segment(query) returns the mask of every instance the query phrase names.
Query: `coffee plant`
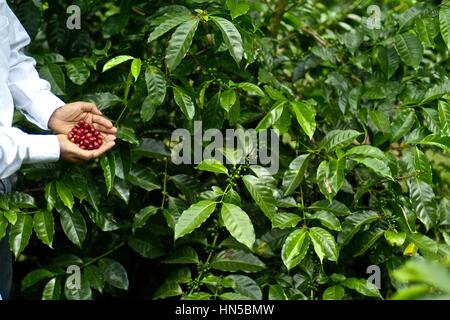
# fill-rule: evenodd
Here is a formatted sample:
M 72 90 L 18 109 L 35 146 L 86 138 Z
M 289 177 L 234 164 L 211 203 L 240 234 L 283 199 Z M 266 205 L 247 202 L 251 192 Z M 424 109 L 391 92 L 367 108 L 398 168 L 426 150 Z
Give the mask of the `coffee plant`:
M 36 60 L 40 75 L 52 84 L 53 92 L 66 101 L 93 101 L 118 129 L 118 145 L 103 158 L 80 166 L 61 162 L 26 166 L 19 172 L 16 192 L 0 197 L 0 239 L 10 224 L 10 246 L 16 258 L 13 299 L 102 299 L 109 298 L 180 299 L 405 299 L 450 297 L 450 154 L 450 1 L 387 0 L 383 1 L 246 0 L 127 1 L 73 0 L 80 12 L 80 28 L 68 28 L 68 21 L 76 18 L 76 11 L 68 10 L 66 0 L 38 1 L 8 1 L 33 38 L 28 51 Z M 194 139 L 196 131 L 212 129 L 224 134 L 229 129 L 264 131 L 269 128 L 277 133 L 279 145 L 267 143 L 279 164 L 278 170 L 269 170 L 266 163 L 256 164 L 229 147 L 220 149 L 227 161 L 212 159 L 176 165 L 171 156 L 176 148 L 171 134 L 177 129 L 185 129 L 193 139 L 184 139 L 183 159 L 211 144 L 204 135 Z M 17 113 L 14 124 L 29 132 L 39 132 Z

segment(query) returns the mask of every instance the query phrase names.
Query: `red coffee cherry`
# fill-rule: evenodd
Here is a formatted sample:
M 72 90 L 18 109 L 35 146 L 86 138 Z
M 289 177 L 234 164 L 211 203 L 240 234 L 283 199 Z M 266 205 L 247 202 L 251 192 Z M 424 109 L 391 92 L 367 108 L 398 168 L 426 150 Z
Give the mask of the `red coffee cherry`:
M 95 129 L 93 125 L 81 119 L 68 134 L 68 139 L 75 144 L 80 148 L 84 150 L 95 150 L 99 148 L 103 143 L 103 137 L 100 132 Z

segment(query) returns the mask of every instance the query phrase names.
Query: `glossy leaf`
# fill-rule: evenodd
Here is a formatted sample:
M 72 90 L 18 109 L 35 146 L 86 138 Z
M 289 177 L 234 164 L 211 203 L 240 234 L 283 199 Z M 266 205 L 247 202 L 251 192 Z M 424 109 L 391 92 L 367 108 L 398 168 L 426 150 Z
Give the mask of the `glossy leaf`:
M 185 235 L 190 233 L 196 229 L 208 219 L 208 218 L 214 211 L 216 206 L 216 202 L 207 200 L 198 202 L 192 205 L 182 213 L 175 227 L 175 239 L 181 238 Z
M 242 60 L 243 54 L 243 47 L 242 38 L 239 32 L 232 22 L 220 17 L 212 16 L 211 15 L 211 19 L 219 29 L 221 31 L 225 44 L 234 60 L 238 63 Z
M 312 242 L 315 251 L 321 262 L 322 262 L 324 257 L 331 261 L 337 261 L 339 254 L 339 250 L 337 246 L 336 242 L 333 236 L 327 231 L 319 227 L 313 227 L 308 230 L 308 234 Z
M 200 20 L 195 19 L 191 19 L 184 22 L 179 25 L 173 34 L 169 42 L 167 49 L 165 59 L 168 68 L 172 73 L 184 58 L 188 52 L 190 48 L 196 31 Z
M 221 217 L 224 222 L 225 226 L 232 236 L 238 241 L 242 243 L 251 249 L 255 241 L 255 233 L 252 222 L 246 213 L 239 207 L 233 204 L 223 203 L 221 211 Z
M 303 229 L 298 229 L 292 232 L 286 239 L 283 246 L 281 256 L 284 264 L 289 270 L 300 264 L 307 252 L 310 244 L 310 238 L 307 230 L 302 228 Z

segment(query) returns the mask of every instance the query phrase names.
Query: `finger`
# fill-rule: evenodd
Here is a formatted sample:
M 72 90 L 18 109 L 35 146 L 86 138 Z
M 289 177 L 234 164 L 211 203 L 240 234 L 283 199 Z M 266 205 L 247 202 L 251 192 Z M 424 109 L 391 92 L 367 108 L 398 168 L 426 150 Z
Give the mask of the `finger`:
M 113 128 L 113 125 L 111 121 L 102 116 L 96 115 L 95 114 L 92 118 L 92 121 L 94 125 L 97 124 L 98 128 L 97 130 L 101 131 L 101 129 L 105 129 L 109 131 L 109 130 Z
M 101 147 L 99 149 L 92 151 L 92 156 L 93 158 L 97 158 L 99 157 L 108 151 L 115 146 L 115 142 L 113 141 L 105 141 Z
M 98 115 L 102 115 L 102 114 L 98 109 L 94 103 L 82 102 L 78 102 L 82 111 L 95 114 Z

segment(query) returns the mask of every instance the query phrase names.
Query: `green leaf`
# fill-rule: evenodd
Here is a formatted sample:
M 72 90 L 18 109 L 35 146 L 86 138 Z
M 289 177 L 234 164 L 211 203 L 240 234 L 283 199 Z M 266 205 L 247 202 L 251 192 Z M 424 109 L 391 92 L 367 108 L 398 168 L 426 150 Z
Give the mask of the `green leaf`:
M 381 228 L 376 227 L 364 232 L 359 236 L 358 235 L 358 239 L 355 239 L 355 252 L 353 255 L 354 258 L 363 254 L 374 245 L 377 240 L 383 235 L 385 230 Z
M 337 261 L 339 254 L 338 248 L 334 238 L 328 231 L 319 227 L 313 227 L 308 230 L 309 237 L 310 237 L 313 244 L 314 249 L 322 264 L 322 262 L 324 257 L 331 261 Z
M 215 159 L 206 159 L 202 161 L 201 161 L 199 165 L 195 169 L 216 173 L 222 173 L 228 175 L 228 169 L 219 161 Z
M 312 139 L 316 129 L 316 120 L 315 122 L 316 111 L 312 104 L 308 101 L 291 101 L 291 107 L 294 113 L 299 124 L 307 136 Z
M 160 69 L 154 66 L 147 66 L 145 73 L 145 77 L 148 95 L 145 99 L 143 105 L 141 109 L 141 117 L 144 122 L 151 120 L 156 111 L 157 107 L 161 106 L 164 101 L 166 96 L 167 86 L 165 78 L 163 74 Z
M 298 229 L 290 233 L 286 239 L 283 245 L 281 255 L 284 265 L 290 270 L 297 266 L 302 261 L 306 254 L 309 248 L 310 243 L 310 239 L 307 230 L 304 228 Z
M 261 289 L 256 281 L 249 277 L 244 275 L 232 274 L 234 275 L 229 275 L 224 279 L 231 279 L 234 283 L 233 287 L 236 292 L 252 299 L 257 300 L 262 300 L 262 293 Z
M 74 203 L 74 199 L 71 190 L 63 181 L 59 180 L 55 182 L 56 188 L 56 189 L 60 199 L 61 199 L 65 206 L 71 210 L 72 211 Z
M 236 240 L 250 248 L 251 250 L 255 241 L 255 233 L 252 222 L 246 213 L 239 207 L 233 204 L 223 203 L 221 211 L 221 216 L 223 220 L 225 226 L 230 233 Z
M 360 229 L 363 225 L 368 224 L 379 219 L 379 215 L 373 211 L 358 211 L 346 217 L 342 224 L 342 231 L 338 235 L 337 242 L 342 246 L 346 245 Z
M 292 228 L 296 226 L 301 220 L 301 218 L 297 215 L 292 213 L 282 212 L 278 212 L 273 216 L 272 223 L 272 228 L 277 228 L 281 229 Z
M 42 295 L 42 300 L 59 300 L 61 296 L 62 288 L 61 280 L 59 278 L 55 277 L 48 281 L 43 290 Z
M 407 65 L 412 67 L 416 69 L 420 64 L 422 60 L 423 56 L 423 48 L 420 39 L 416 36 L 410 33 L 406 32 L 407 33 L 400 34 L 395 36 L 394 41 L 395 47 L 402 61 Z
M 206 300 L 210 300 L 211 296 L 211 294 L 203 292 L 194 292 L 194 293 L 183 296 L 180 300 L 200 300 L 204 301 Z
M 183 113 L 186 117 L 187 119 L 191 120 L 194 118 L 195 112 L 195 107 L 194 103 L 192 99 L 182 88 L 176 86 L 174 87 L 173 88 L 174 98 L 176 103 L 180 108 Z
M 54 227 L 55 227 L 52 213 L 47 211 L 38 211 L 33 218 L 33 224 L 35 232 L 37 236 L 42 242 L 46 244 L 52 249 L 53 238 L 55 231 Z
M 438 34 L 440 30 L 439 29 L 439 25 L 437 21 L 438 20 L 433 17 L 431 17 L 427 18 L 423 17 L 421 18 L 416 20 L 415 24 L 415 28 L 416 32 L 424 45 L 430 47 L 434 47 L 434 40 Z
M 438 243 L 432 239 L 422 234 L 418 233 L 412 233 L 407 235 L 407 239 L 410 241 L 415 245 L 421 250 L 426 252 L 430 252 L 436 254 L 438 251 Z
M 450 135 L 450 105 L 446 102 L 441 100 L 438 105 L 439 117 L 440 124 L 441 128 L 440 128 L 442 133 L 448 135 Z
M 389 117 L 387 113 L 381 110 L 370 110 L 369 112 L 370 118 L 378 131 L 383 133 L 383 135 L 388 137 L 392 135 L 391 123 Z
M 253 199 L 257 204 L 263 213 L 271 220 L 276 212 L 277 212 L 276 203 L 272 190 L 268 185 L 264 183 L 264 178 L 258 178 L 254 176 L 250 175 L 243 176 L 243 181 L 248 191 Z
M 131 65 L 131 73 L 135 80 L 136 81 L 137 81 L 139 76 L 141 72 L 142 63 L 141 59 L 137 58 L 134 58 Z
M 236 93 L 232 88 L 221 93 L 220 98 L 220 104 L 223 109 L 228 112 L 230 111 L 231 107 L 235 104 L 237 97 Z
M 60 219 L 63 230 L 66 235 L 70 241 L 76 245 L 81 248 L 84 241 L 86 237 L 87 232 L 87 228 L 86 223 L 83 217 L 76 207 L 71 213 L 67 210 L 63 209 L 59 212 L 60 214 Z
M 284 111 L 284 106 L 286 103 L 286 101 L 279 101 L 281 102 L 276 102 L 272 109 L 267 113 L 259 123 L 256 128 L 257 131 L 264 130 L 269 128 L 273 126 L 276 122 L 280 120 Z
M 106 232 L 118 230 L 120 227 L 114 219 L 113 215 L 108 215 L 107 213 L 99 211 L 92 209 L 87 206 L 85 206 L 86 211 L 88 215 L 92 222 L 94 222 L 102 231 Z
M 53 63 L 49 63 L 39 69 L 39 73 L 40 77 L 46 80 L 50 83 L 52 90 L 54 94 L 62 96 L 66 94 L 66 83 L 64 73 L 59 65 Z
M 11 209 L 15 208 L 19 209 L 30 208 L 36 208 L 36 204 L 35 200 L 31 195 L 24 193 L 18 192 L 14 192 L 14 193 L 7 195 L 7 200 L 9 204 L 9 208 Z
M 354 130 L 331 130 L 325 137 L 322 142 L 322 147 L 328 152 L 332 151 L 338 147 L 345 147 L 352 143 L 358 136 L 363 134 Z
M 450 274 L 448 270 L 444 265 L 440 265 L 434 262 L 423 259 L 415 259 L 409 261 L 404 265 L 398 269 L 393 271 L 393 277 L 397 280 L 403 282 L 409 282 L 411 283 L 415 282 L 424 283 L 429 285 L 450 295 Z M 430 292 L 428 288 L 427 293 Z
M 101 157 L 100 158 L 100 163 L 103 170 L 103 172 L 107 189 L 108 194 L 110 193 L 114 185 L 114 180 L 116 175 L 115 170 L 116 166 L 116 162 L 114 154 L 115 153 L 109 152 Z
M 150 34 L 148 38 L 148 43 L 149 43 L 163 35 L 168 32 L 172 29 L 187 21 L 192 19 L 191 15 L 180 14 L 182 15 L 168 15 L 166 19 L 153 30 Z
M 128 240 L 128 244 L 132 249 L 145 258 L 154 259 L 163 256 L 165 253 L 164 249 L 158 238 L 154 235 L 149 233 L 147 230 L 143 232 L 139 232 Z
M 103 289 L 105 285 L 105 281 L 103 271 L 99 267 L 92 264 L 88 265 L 83 268 L 83 274 L 86 279 L 91 287 L 97 290 L 101 293 L 103 292 Z
M 314 214 L 310 215 L 309 218 L 314 220 L 318 220 L 322 223 L 321 224 L 328 228 L 332 230 L 339 231 L 343 230 L 342 229 L 339 219 L 335 218 L 337 217 L 331 213 L 327 211 L 319 211 Z
M 56 193 L 54 183 L 55 182 L 51 182 L 45 185 L 45 197 L 47 204 L 47 211 L 51 211 L 50 212 L 53 210 L 56 203 L 56 198 L 57 200 Z
M 393 134 L 390 139 L 391 142 L 395 142 L 403 138 L 404 138 L 405 135 L 409 133 L 415 122 L 416 118 L 414 112 L 407 112 L 406 118 L 405 116 L 406 112 L 405 113 L 398 115 L 394 121 L 394 123 L 392 127 L 392 130 Z
M 90 76 L 90 70 L 82 58 L 74 58 L 76 59 L 71 59 L 65 66 L 67 71 L 67 75 L 72 82 L 77 85 L 81 86 L 87 81 Z
M 420 144 L 431 145 L 436 146 L 448 152 L 450 151 L 450 136 L 446 136 L 444 135 L 442 136 L 438 135 L 432 134 L 427 136 L 418 143 Z
M 130 128 L 122 126 L 118 128 L 117 137 L 117 138 L 121 140 L 129 143 L 134 145 L 138 145 L 139 144 L 139 140 L 137 138 L 135 134 L 135 131 L 131 128 Z
M 103 72 L 105 72 L 110 69 L 127 61 L 135 59 L 134 57 L 127 55 L 120 55 L 111 59 L 104 65 L 102 73 Z
M 348 288 L 353 289 L 365 296 L 381 298 L 382 300 L 382 297 L 377 287 L 366 279 L 348 278 L 341 282 L 340 281 L 340 285 Z
M 258 86 L 252 83 L 246 82 L 242 82 L 237 85 L 237 87 L 242 89 L 246 91 L 251 94 L 256 95 L 260 97 L 264 97 L 265 95 L 264 91 Z
M 321 162 L 317 170 L 317 175 L 316 177 L 317 183 L 322 194 L 330 201 L 331 201 L 340 189 L 344 181 L 344 172 L 346 160 L 345 157 L 341 159 L 331 159 L 329 162 L 325 160 Z
M 22 213 L 17 216 L 17 220 L 15 224 L 11 226 L 9 243 L 11 251 L 12 251 L 17 259 L 22 252 L 28 244 L 32 233 L 33 223 L 33 219 L 28 215 Z
M 388 179 L 393 180 L 392 174 L 390 169 L 387 165 L 386 163 L 381 160 L 375 158 L 371 158 L 353 157 L 352 159 L 357 162 L 367 167 L 373 171 L 377 174 Z
M 133 232 L 140 228 L 144 226 L 150 217 L 154 215 L 158 212 L 159 208 L 154 206 L 149 206 L 142 209 L 134 216 L 132 228 Z
M 183 246 L 172 251 L 169 256 L 165 258 L 162 262 L 162 263 L 171 264 L 198 264 L 199 262 L 199 258 L 197 252 L 191 247 L 187 246 Z
M 170 40 L 167 49 L 165 58 L 167 66 L 170 72 L 174 71 L 184 58 L 188 52 L 190 48 L 196 31 L 199 23 L 199 19 L 193 19 L 186 21 L 179 25 L 173 34 Z
M 233 58 L 238 64 L 242 60 L 243 52 L 244 52 L 242 38 L 239 32 L 236 28 L 233 23 L 223 18 L 214 16 L 210 16 L 210 18 L 216 25 L 220 30 L 222 34 L 223 39 L 230 53 Z
M 340 300 L 344 297 L 345 293 L 345 291 L 343 287 L 339 285 L 335 285 L 330 287 L 329 287 L 323 292 L 322 297 L 323 300 Z
M 183 290 L 177 282 L 169 280 L 170 281 L 167 281 L 155 292 L 154 299 L 162 299 L 170 297 L 178 296 L 183 294 Z
M 324 210 L 333 214 L 333 215 L 340 216 L 346 216 L 351 214 L 351 211 L 342 203 L 336 200 L 334 200 L 330 203 L 329 201 L 325 200 L 319 200 L 311 205 L 308 209 L 317 210 Z
M 450 49 L 450 5 L 448 2 L 444 2 L 441 6 L 440 9 L 439 14 L 440 32 L 441 30 L 442 37 L 448 48 Z
M 157 178 L 154 172 L 150 169 L 146 167 L 142 167 L 134 166 L 129 173 L 127 180 L 134 185 L 139 187 L 149 192 L 161 188 L 160 184 L 158 183 Z
M 414 158 L 414 169 L 418 175 L 417 174 L 416 179 L 421 180 L 429 184 L 432 184 L 432 170 L 431 165 L 426 155 L 416 147 L 415 149 Z
M 194 204 L 189 207 L 188 209 L 184 210 L 175 226 L 175 240 L 184 236 L 185 235 L 190 233 L 199 227 L 202 223 L 206 221 L 210 215 L 214 212 L 216 206 L 216 202 L 208 200 L 204 200 Z
M 119 97 L 109 92 L 98 92 L 100 93 L 96 93 L 88 94 L 83 96 L 83 100 L 88 101 L 94 102 L 101 111 L 105 110 L 117 105 L 122 104 L 123 104 L 123 100 Z
M 2 240 L 6 235 L 6 233 L 9 223 L 3 216 L 0 212 L 0 240 Z
M 119 289 L 128 290 L 129 284 L 127 273 L 124 267 L 118 262 L 112 259 L 104 258 L 99 261 L 99 266 L 103 271 L 104 278 L 106 282 L 115 287 Z
M 428 184 L 426 182 L 414 179 L 409 182 L 410 196 L 412 204 L 415 210 L 416 214 L 419 219 L 425 226 L 427 230 L 433 227 L 437 224 L 439 217 L 434 194 L 432 187 Z
M 394 75 L 398 68 L 400 64 L 400 58 L 394 49 L 394 48 L 390 47 L 388 48 L 384 47 L 380 47 L 378 51 L 378 61 L 381 69 L 388 79 L 389 79 Z
M 37 269 L 29 273 L 22 279 L 21 284 L 22 290 L 32 287 L 42 281 L 52 277 L 56 274 L 48 270 L 44 269 Z
M 269 294 L 268 299 L 271 300 L 288 300 L 288 298 L 282 286 L 277 284 L 273 285 L 270 285 L 269 290 Z
M 247 13 L 250 8 L 250 6 L 248 2 L 244 0 L 226 0 L 226 5 L 228 9 L 229 9 L 233 20 L 238 17 Z
M 401 247 L 405 241 L 406 239 L 406 233 L 404 232 L 395 232 L 390 230 L 386 230 L 384 233 L 384 236 L 390 246 L 394 246 Z
M 386 158 L 384 152 L 379 149 L 379 148 L 367 145 L 360 145 L 362 146 L 357 146 L 347 150 L 344 156 L 351 156 L 355 155 L 362 156 L 370 157 L 381 160 L 385 160 Z
M 235 272 L 239 271 L 246 272 L 257 272 L 266 269 L 266 265 L 258 258 L 254 255 L 240 250 L 232 249 L 227 249 L 215 255 L 210 264 L 213 269 L 224 271 Z
M 231 292 L 226 292 L 220 295 L 220 297 L 221 300 L 229 301 L 246 300 L 251 300 L 250 298 L 239 293 Z

